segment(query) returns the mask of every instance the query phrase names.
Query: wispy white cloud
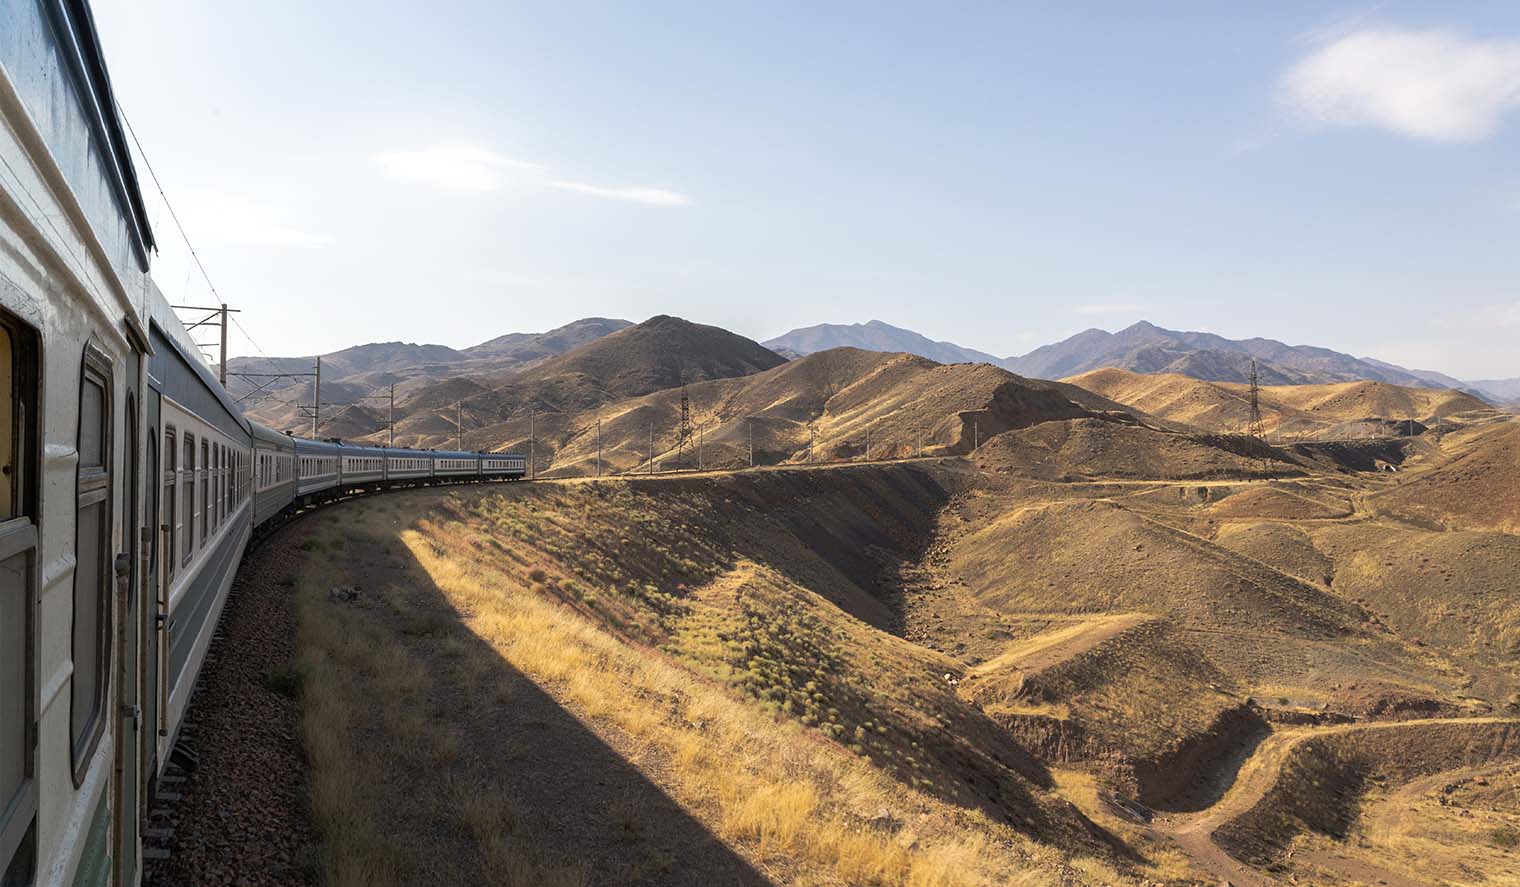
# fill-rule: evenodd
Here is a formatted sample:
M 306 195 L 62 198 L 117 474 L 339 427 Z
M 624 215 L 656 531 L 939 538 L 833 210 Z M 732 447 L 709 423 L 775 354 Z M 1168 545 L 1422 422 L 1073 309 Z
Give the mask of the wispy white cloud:
M 1076 306 L 1073 309 L 1075 313 L 1083 315 L 1100 315 L 1134 313 L 1142 310 L 1142 306 L 1132 303 L 1096 303 Z
M 242 195 L 208 191 L 190 191 L 179 202 L 187 225 L 194 234 L 218 241 L 266 247 L 304 247 L 324 245 L 332 241 L 331 237 L 290 224 L 283 219 L 284 214 L 272 207 Z
M 612 187 L 553 177 L 546 166 L 513 158 L 468 142 L 454 142 L 411 150 L 379 153 L 374 160 L 387 175 L 462 193 L 487 193 L 497 191 L 512 184 L 550 188 L 604 199 L 660 206 L 682 206 L 692 203 L 686 195 L 670 190 L 642 186 Z
M 1280 101 L 1308 120 L 1326 125 L 1375 127 L 1408 137 L 1440 142 L 1473 142 L 1494 133 L 1504 113 L 1520 107 L 1520 40 L 1478 40 L 1444 28 L 1425 31 L 1370 27 L 1357 30 L 1326 42 L 1294 65 L 1280 78 Z
M 607 199 L 633 202 L 664 206 L 676 206 L 687 205 L 692 201 L 683 194 L 663 189 L 643 187 L 608 188 L 580 182 L 561 180 L 552 180 L 544 183 L 550 187 Z
M 469 143 L 445 143 L 419 149 L 379 153 L 375 158 L 380 167 L 389 175 L 463 193 L 492 192 L 504 187 L 514 176 L 544 173 L 543 167 L 509 157 Z

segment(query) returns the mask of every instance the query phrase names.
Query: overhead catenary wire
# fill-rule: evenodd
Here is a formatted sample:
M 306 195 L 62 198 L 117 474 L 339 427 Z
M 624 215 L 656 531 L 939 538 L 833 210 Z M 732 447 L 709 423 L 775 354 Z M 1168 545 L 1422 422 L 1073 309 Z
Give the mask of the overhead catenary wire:
M 226 302 L 217 289 L 170 200 L 125 110 L 118 101 L 116 107 L 162 201 L 193 260 L 195 266 L 206 283 L 211 294 L 218 304 L 225 308 Z M 236 318 L 227 316 L 262 358 L 268 359 L 268 355 Z M 189 272 L 187 268 L 186 289 L 189 284 L 188 280 Z
M 117 111 L 126 125 L 127 129 L 160 196 L 200 273 L 218 304 L 225 306 L 225 302 L 217 290 L 171 203 L 124 109 L 117 101 Z

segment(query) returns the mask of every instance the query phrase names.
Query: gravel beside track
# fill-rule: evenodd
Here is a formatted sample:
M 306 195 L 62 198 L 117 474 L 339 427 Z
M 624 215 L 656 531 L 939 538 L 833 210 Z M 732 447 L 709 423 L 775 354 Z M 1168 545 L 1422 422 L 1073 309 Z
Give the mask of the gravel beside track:
M 288 525 L 251 549 L 238 570 L 199 686 L 192 699 L 186 733 L 200 759 L 183 784 L 161 786 L 160 793 L 177 791 L 182 798 L 169 806 L 169 820 L 150 821 L 150 828 L 172 827 L 167 859 L 150 860 L 144 883 L 158 887 L 305 885 L 315 842 L 306 810 L 304 767 L 299 729 L 300 705 L 288 668 L 295 649 L 295 615 L 290 584 L 297 561 L 289 548 L 299 536 Z

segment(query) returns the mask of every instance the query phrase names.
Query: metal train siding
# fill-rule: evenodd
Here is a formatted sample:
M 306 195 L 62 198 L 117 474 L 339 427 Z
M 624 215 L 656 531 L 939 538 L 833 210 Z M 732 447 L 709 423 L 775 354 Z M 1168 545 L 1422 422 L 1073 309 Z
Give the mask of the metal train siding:
M 520 454 L 434 453 L 302 440 L 248 421 L 197 356 L 197 348 L 147 273 L 154 242 L 86 0 L 0 0 L 0 887 L 138 885 L 142 879 L 144 819 L 179 729 L 238 564 L 260 526 L 302 507 L 355 492 L 402 486 L 521 478 L 526 467 Z

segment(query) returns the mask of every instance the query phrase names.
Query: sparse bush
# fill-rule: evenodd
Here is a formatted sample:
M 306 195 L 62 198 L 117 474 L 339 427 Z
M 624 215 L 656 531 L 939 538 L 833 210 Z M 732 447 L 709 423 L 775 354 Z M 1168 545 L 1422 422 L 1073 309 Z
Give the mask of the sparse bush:
M 305 678 L 305 673 L 298 664 L 287 664 L 272 669 L 264 675 L 263 682 L 265 689 L 285 698 L 294 700 L 300 698 Z
M 1490 836 L 1491 843 L 1496 847 L 1510 851 L 1520 845 L 1520 831 L 1508 826 L 1504 826 L 1494 830 Z

